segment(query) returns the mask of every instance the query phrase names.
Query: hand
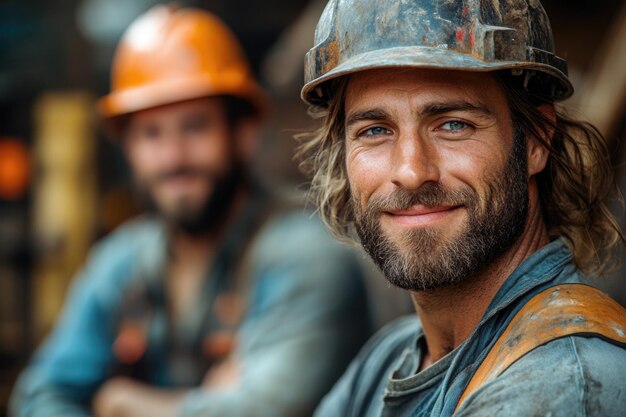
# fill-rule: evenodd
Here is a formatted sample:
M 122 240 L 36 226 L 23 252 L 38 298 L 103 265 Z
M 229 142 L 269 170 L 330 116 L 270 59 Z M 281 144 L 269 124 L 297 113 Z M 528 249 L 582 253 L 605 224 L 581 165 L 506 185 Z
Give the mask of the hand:
M 187 391 L 182 390 L 170 390 L 160 389 L 123 377 L 115 377 L 105 382 L 93 398 L 93 412 L 96 417 L 170 417 L 175 416 L 181 401 Z
M 230 357 L 224 361 L 210 368 L 205 376 L 202 385 L 203 388 L 214 390 L 227 390 L 236 388 L 240 382 L 241 374 L 239 361 L 232 357 Z
M 93 402 L 93 412 L 96 417 L 124 417 L 128 415 L 126 411 L 132 401 L 133 392 L 136 388 L 137 382 L 125 377 L 115 377 L 105 382 L 98 391 L 94 397 Z

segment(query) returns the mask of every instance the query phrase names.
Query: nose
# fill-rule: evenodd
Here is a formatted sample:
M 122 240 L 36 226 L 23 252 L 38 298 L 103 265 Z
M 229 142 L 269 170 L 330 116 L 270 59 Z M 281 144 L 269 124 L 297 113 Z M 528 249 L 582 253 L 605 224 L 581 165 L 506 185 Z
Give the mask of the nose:
M 440 178 L 440 172 L 438 164 L 438 153 L 434 144 L 416 132 L 407 132 L 406 134 L 402 134 L 395 143 L 392 153 L 392 182 L 397 186 L 409 190 L 417 190 L 425 184 L 429 182 L 439 182 Z
M 181 135 L 175 132 L 169 132 L 163 135 L 162 139 L 159 141 L 160 149 L 160 158 L 163 163 L 169 166 L 177 166 L 185 159 L 186 155 L 185 142 Z

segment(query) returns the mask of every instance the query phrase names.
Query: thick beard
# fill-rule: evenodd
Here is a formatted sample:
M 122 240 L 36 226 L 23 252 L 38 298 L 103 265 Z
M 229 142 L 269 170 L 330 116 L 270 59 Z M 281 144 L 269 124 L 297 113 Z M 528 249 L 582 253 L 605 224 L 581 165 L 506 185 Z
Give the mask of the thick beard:
M 447 190 L 438 184 L 426 185 L 416 192 L 399 189 L 392 195 L 371 199 L 365 212 L 353 196 L 352 200 L 356 230 L 363 246 L 391 284 L 410 291 L 429 291 L 439 288 L 454 286 L 472 279 L 480 271 L 507 251 L 519 238 L 523 232 L 528 214 L 528 187 L 525 137 L 516 135 L 512 152 L 504 171 L 487 178 L 487 192 L 483 202 L 471 187 L 458 190 Z M 401 235 L 399 247 L 382 232 L 380 225 L 380 216 L 383 211 L 407 209 L 418 204 L 429 206 L 445 205 L 454 206 L 463 205 L 467 209 L 468 217 L 465 227 L 454 236 L 445 240 L 437 229 L 412 230 Z
M 233 160 L 232 167 L 228 173 L 220 177 L 211 172 L 195 173 L 199 175 L 205 175 L 208 181 L 214 181 L 214 189 L 204 200 L 200 205 L 192 206 L 186 201 L 180 201 L 177 207 L 167 211 L 159 207 L 158 203 L 152 196 L 150 192 L 150 186 L 145 184 L 136 184 L 141 199 L 148 210 L 160 216 L 171 229 L 190 236 L 197 236 L 210 234 L 216 231 L 224 222 L 238 190 L 245 186 L 247 177 L 241 163 Z M 188 168 L 181 168 L 173 172 L 165 173 L 162 177 L 184 174 Z
M 216 180 L 214 190 L 211 195 L 207 196 L 201 208 L 196 212 L 190 212 L 185 215 L 173 220 L 173 226 L 183 233 L 193 236 L 215 233 L 224 223 L 229 212 L 232 207 L 234 199 L 238 190 L 240 190 L 245 182 L 245 176 L 243 171 L 238 164 L 227 175 Z

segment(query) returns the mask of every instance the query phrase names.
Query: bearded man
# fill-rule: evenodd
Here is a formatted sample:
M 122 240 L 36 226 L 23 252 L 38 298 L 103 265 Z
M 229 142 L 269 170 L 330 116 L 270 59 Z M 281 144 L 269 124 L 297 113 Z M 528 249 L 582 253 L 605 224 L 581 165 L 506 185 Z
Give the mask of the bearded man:
M 18 416 L 238 416 L 309 416 L 368 335 L 368 313 L 358 256 L 337 244 L 311 214 L 276 200 L 255 179 L 250 169 L 253 146 L 268 108 L 266 98 L 253 77 L 236 38 L 216 16 L 197 9 L 156 6 L 131 25 L 116 51 L 111 94 L 100 101 L 99 112 L 119 137 L 140 191 L 151 203 L 152 213 L 131 221 L 98 244 L 80 277 L 76 280 L 60 322 L 21 377 L 12 399 L 12 414 Z
M 410 291 L 418 316 L 399 321 L 383 330 L 369 342 L 316 412 L 318 417 L 429 416 L 595 416 L 621 416 L 626 408 L 626 312 L 610 298 L 588 284 L 612 266 L 614 249 L 625 239 L 604 203 L 613 187 L 610 159 L 603 136 L 591 125 L 570 118 L 555 104 L 573 95 L 565 61 L 555 55 L 549 21 L 538 0 L 493 1 L 489 0 L 330 0 L 319 22 L 313 47 L 305 59 L 305 84 L 301 96 L 322 124 L 318 131 L 300 136 L 302 166 L 312 177 L 312 194 L 326 223 L 340 239 L 358 239 L 392 284 Z

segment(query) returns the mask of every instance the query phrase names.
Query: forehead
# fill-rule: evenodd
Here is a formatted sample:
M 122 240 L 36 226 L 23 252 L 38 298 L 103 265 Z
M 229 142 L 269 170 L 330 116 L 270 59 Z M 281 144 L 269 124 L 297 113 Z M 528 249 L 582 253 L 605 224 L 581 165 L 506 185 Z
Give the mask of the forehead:
M 213 117 L 221 115 L 223 111 L 223 100 L 219 97 L 205 97 L 186 101 L 173 103 L 143 110 L 133 113 L 130 117 L 131 123 L 140 123 L 145 121 L 164 120 L 183 117 L 204 115 Z
M 389 68 L 366 71 L 350 75 L 348 81 L 346 92 L 345 106 L 348 111 L 354 107 L 382 105 L 387 101 L 398 101 L 398 100 L 423 102 L 432 101 L 440 102 L 451 101 L 466 101 L 492 108 L 508 108 L 506 98 L 493 73 L 442 70 Z

